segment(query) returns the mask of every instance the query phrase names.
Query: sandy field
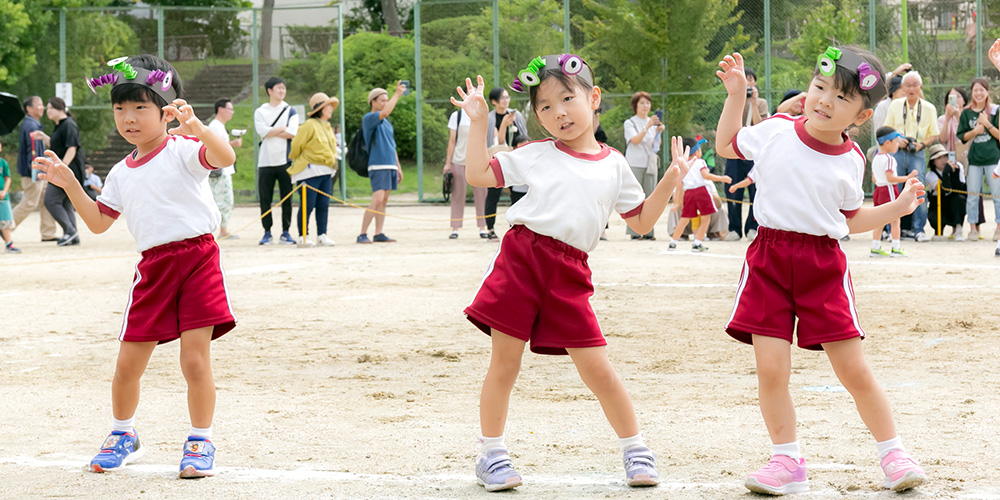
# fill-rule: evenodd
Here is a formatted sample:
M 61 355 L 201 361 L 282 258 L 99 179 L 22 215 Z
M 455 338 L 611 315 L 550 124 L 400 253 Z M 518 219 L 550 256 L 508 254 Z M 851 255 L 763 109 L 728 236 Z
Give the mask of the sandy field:
M 84 471 L 110 429 L 110 382 L 118 349 L 117 335 L 138 255 L 122 221 L 102 236 L 82 231 L 82 246 L 62 248 L 39 242 L 37 214 L 14 233 L 22 255 L 0 255 L 0 354 L 0 498 L 186 499 L 191 498 L 487 498 L 474 479 L 479 393 L 491 345 L 462 315 L 496 247 L 467 225 L 458 240 L 448 240 L 447 207 L 400 200 L 391 205 L 386 230 L 398 244 L 354 245 L 362 212 L 345 206 L 331 209 L 330 236 L 339 243 L 333 248 L 260 247 L 256 208 L 237 207 L 231 225 L 243 238 L 220 242 L 239 327 L 212 345 L 218 402 L 214 425 L 218 476 L 196 481 L 177 480 L 177 468 L 189 423 L 176 341 L 157 348 L 146 374 L 136 423 L 147 455 L 121 472 L 99 475 Z M 747 242 L 711 242 L 709 253 L 667 252 L 666 221 L 657 226 L 658 241 L 628 241 L 622 220 L 614 218 L 606 241 L 590 257 L 596 292 L 592 302 L 608 339 L 608 352 L 632 396 L 647 443 L 657 453 L 662 485 L 636 491 L 625 486 L 619 445 L 596 400 L 580 380 L 568 358 L 527 353 L 512 398 L 506 442 L 525 485 L 496 497 L 543 499 L 715 499 L 756 497 L 743 488 L 743 478 L 769 459 L 769 440 L 758 410 L 752 350 L 724 334 Z M 868 358 L 891 400 L 904 444 L 925 466 L 931 482 L 902 498 L 1000 499 L 1000 382 L 1000 309 L 1000 261 L 991 242 L 905 242 L 908 259 L 873 260 L 868 257 L 870 235 L 857 235 L 843 245 L 850 258 Z M 822 353 L 794 349 L 791 391 L 797 404 L 799 438 L 809 463 L 812 491 L 794 498 L 895 498 L 883 488 L 874 442 Z

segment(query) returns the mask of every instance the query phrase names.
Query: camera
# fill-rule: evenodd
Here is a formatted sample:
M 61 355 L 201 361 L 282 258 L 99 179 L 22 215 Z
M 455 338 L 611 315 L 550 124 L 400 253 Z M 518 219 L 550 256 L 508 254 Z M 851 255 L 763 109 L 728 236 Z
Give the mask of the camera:
M 746 96 L 747 98 L 751 98 L 753 93 L 753 87 L 751 86 L 747 86 L 746 91 Z
M 247 133 L 247 129 L 234 129 L 230 131 L 230 134 L 234 137 L 241 137 L 241 136 L 246 134 Z
M 916 138 L 912 137 L 906 137 L 905 139 L 907 142 L 906 148 L 907 152 L 912 153 L 916 153 L 917 142 Z

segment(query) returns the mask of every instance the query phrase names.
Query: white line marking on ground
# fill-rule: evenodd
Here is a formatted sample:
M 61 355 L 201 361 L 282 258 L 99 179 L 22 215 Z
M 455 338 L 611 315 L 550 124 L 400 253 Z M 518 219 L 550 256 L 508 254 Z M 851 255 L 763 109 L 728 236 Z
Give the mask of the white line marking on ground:
M 285 271 L 293 270 L 302 268 L 305 264 L 290 264 L 283 263 L 279 264 L 269 264 L 243 268 L 229 269 L 224 272 L 228 276 L 233 276 Z
M 710 283 L 664 283 L 644 282 L 642 283 L 594 283 L 595 286 L 604 287 L 650 287 L 673 288 L 737 288 L 737 283 L 726 284 Z M 924 284 L 925 288 L 931 289 L 950 290 L 985 290 L 1000 289 L 1000 285 L 962 284 L 951 285 L 945 284 Z M 860 285 L 855 284 L 854 289 L 877 290 L 909 290 L 914 287 L 910 284 L 882 284 Z

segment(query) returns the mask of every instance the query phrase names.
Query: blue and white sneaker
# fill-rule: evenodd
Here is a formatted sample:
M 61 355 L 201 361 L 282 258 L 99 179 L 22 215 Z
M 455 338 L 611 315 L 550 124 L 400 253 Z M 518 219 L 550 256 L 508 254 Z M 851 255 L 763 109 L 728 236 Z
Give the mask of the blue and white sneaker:
M 659 478 L 655 463 L 655 455 L 650 449 L 644 446 L 634 446 L 625 450 L 623 460 L 626 473 L 626 481 L 628 485 L 633 487 L 648 486 L 656 486 L 659 482 Z
M 112 431 L 106 439 L 100 451 L 90 463 L 89 469 L 94 472 L 99 473 L 119 470 L 127 464 L 141 458 L 145 450 L 140 444 L 135 429 L 131 432 L 119 431 Z
M 476 474 L 478 482 L 491 492 L 511 489 L 521 485 L 522 481 L 518 472 L 513 468 L 509 455 L 505 449 L 493 449 L 478 457 L 476 465 Z
M 295 245 L 296 242 L 290 235 L 287 231 L 282 232 L 279 238 L 279 244 L 284 245 Z
M 180 465 L 180 478 L 199 478 L 215 475 L 214 464 L 214 458 L 215 446 L 208 440 L 200 437 L 190 436 L 184 445 L 183 455 Z
M 265 231 L 264 235 L 261 240 L 260 239 L 259 245 L 269 245 L 273 243 L 273 238 L 270 232 L 271 231 Z

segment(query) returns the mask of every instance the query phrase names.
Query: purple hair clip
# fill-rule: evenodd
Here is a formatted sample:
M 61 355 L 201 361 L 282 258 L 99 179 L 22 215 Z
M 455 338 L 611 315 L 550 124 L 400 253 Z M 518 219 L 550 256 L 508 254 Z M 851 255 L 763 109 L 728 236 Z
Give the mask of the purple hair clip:
M 508 85 L 511 90 L 520 93 L 527 92 L 519 79 L 516 76 L 512 83 Z
M 584 64 L 582 58 L 573 54 L 562 54 L 558 59 L 558 63 L 561 67 L 564 73 L 568 75 L 577 75 L 583 68 Z
M 151 85 L 157 82 L 162 82 L 161 90 L 165 91 L 169 89 L 172 82 L 172 72 L 170 71 L 155 70 L 148 75 L 146 79 L 147 84 Z
M 85 78 L 88 88 L 95 94 L 97 93 L 96 89 L 101 86 L 110 84 L 112 85 L 116 83 L 118 79 L 117 75 L 113 73 L 111 73 L 95 78 Z
M 858 67 L 860 88 L 867 91 L 875 87 L 879 83 L 880 79 L 879 73 L 873 70 L 867 62 L 862 62 Z

